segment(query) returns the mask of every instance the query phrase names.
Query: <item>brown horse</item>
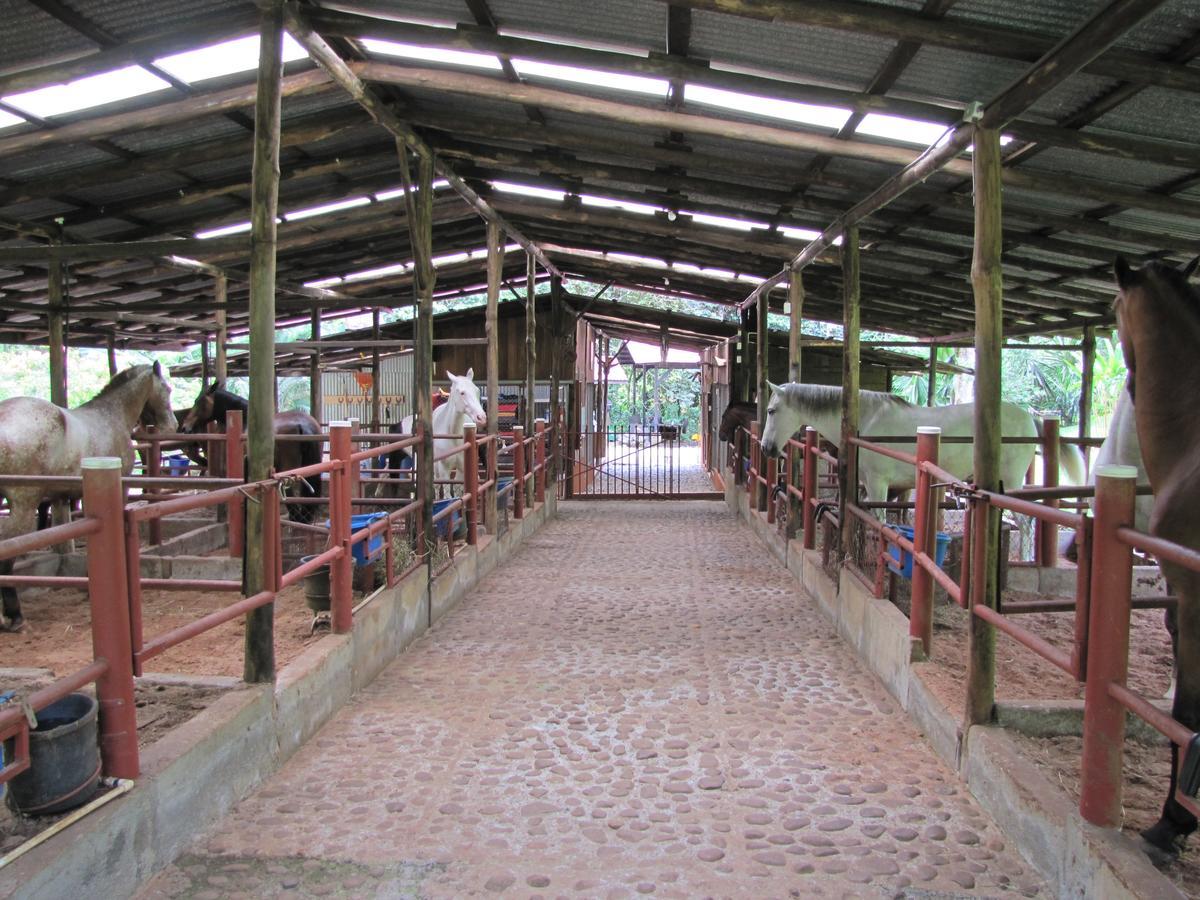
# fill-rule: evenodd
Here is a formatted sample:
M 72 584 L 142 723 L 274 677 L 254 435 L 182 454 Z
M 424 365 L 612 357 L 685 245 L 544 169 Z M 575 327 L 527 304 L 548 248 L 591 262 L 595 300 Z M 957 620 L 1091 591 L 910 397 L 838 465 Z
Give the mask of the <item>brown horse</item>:
M 83 458 L 105 456 L 121 458 L 125 475 L 131 471 L 134 455 L 130 435 L 145 413 L 149 422 L 162 430 L 175 426 L 170 404 L 170 387 L 158 362 L 151 365 L 138 365 L 117 374 L 94 398 L 74 409 L 64 409 L 39 398 L 17 397 L 0 402 L 0 473 L 31 475 L 79 475 Z M 8 515 L 0 518 L 0 540 L 35 530 L 39 505 L 48 500 L 77 499 L 80 491 L 51 492 L 41 487 L 0 487 L 0 494 L 7 503 Z M 5 587 L 0 589 L 3 611 L 0 630 L 18 630 L 24 622 L 16 589 Z M 0 574 L 11 574 L 13 562 L 0 562 Z
M 1150 533 L 1191 549 L 1200 550 L 1200 417 L 1195 399 L 1200 393 L 1200 293 L 1187 282 L 1200 258 L 1179 269 L 1155 260 L 1137 271 L 1120 257 L 1114 266 L 1119 289 L 1115 304 L 1121 343 L 1129 374 L 1127 386 L 1134 403 L 1134 415 L 1145 468 L 1156 497 L 1149 524 Z M 1159 566 L 1178 598 L 1175 646 L 1177 681 L 1172 716 L 1191 730 L 1200 730 L 1200 573 L 1163 560 Z M 1160 820 L 1142 834 L 1151 845 L 1163 851 L 1174 851 L 1181 840 L 1197 829 L 1197 818 L 1176 800 L 1181 749 L 1173 744 L 1170 787 Z M 1185 765 L 1195 763 L 1196 745 L 1186 749 Z
M 739 427 L 743 428 L 749 431 L 753 422 L 757 420 L 757 407 L 755 403 L 734 400 L 726 407 L 719 424 L 718 435 L 719 439 L 726 442 L 732 442 Z
M 222 388 L 216 380 L 208 389 L 201 392 L 193 406 L 181 420 L 179 428 L 181 433 L 196 433 L 204 429 L 209 422 L 215 421 L 224 427 L 229 410 L 239 410 L 245 415 L 248 410 L 248 401 Z M 274 470 L 281 472 L 321 462 L 321 446 L 319 442 L 275 441 Z M 300 410 L 275 413 L 274 420 L 275 435 L 317 435 L 321 433 L 319 423 L 310 415 Z M 315 519 L 315 507 L 307 504 L 288 504 L 289 517 L 298 522 L 310 523 Z M 305 478 L 299 491 L 301 496 L 321 497 L 321 478 L 319 474 Z

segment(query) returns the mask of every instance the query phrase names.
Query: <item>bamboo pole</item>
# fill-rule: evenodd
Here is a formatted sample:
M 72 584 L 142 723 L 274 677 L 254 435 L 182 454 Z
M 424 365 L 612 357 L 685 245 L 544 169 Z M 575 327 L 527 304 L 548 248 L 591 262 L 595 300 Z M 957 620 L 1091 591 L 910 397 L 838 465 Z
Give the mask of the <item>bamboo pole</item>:
M 275 247 L 278 192 L 281 101 L 282 0 L 267 0 L 262 6 L 254 138 L 250 289 L 250 388 L 248 419 L 248 477 L 252 482 L 268 478 L 273 465 L 274 449 L 275 378 L 274 365 L 275 289 Z M 271 602 L 246 614 L 244 680 L 251 683 L 275 680 L 275 666 L 273 632 L 274 606 Z M 265 522 L 263 503 L 247 503 L 246 510 L 245 549 L 243 579 L 246 596 L 252 596 L 269 587 L 264 581 L 263 562 L 277 522 Z
M 802 271 L 791 271 L 789 280 L 789 381 L 799 383 L 802 378 L 802 348 L 801 339 L 805 294 Z
M 224 384 L 228 377 L 227 354 L 228 333 L 227 326 L 227 292 L 228 284 L 227 277 L 224 273 L 214 276 L 214 299 L 216 306 L 214 317 L 216 328 L 214 343 L 215 347 L 214 362 L 214 378 Z
M 859 426 L 860 340 L 861 301 L 858 226 L 851 226 L 844 232 L 841 250 L 842 259 L 844 347 L 842 373 L 842 430 L 838 464 L 839 486 L 839 519 L 841 552 L 843 556 L 849 552 L 852 519 L 847 510 L 847 503 L 857 500 L 857 453 L 848 441 L 850 437 L 857 434 Z
M 976 127 L 974 142 L 975 241 L 972 274 L 976 312 L 974 400 L 974 473 L 976 484 L 983 490 L 995 491 L 999 488 L 1001 443 L 1000 415 L 1001 393 L 1001 348 L 1003 343 L 1001 250 L 1002 236 L 1001 156 L 998 130 Z M 995 634 L 993 626 L 976 616 L 970 616 L 966 719 L 968 724 L 989 722 L 993 716 L 995 681 Z M 972 571 L 972 603 L 996 609 L 998 592 L 999 510 L 989 509 L 987 515 L 977 518 L 985 533 L 973 535 L 972 543 L 980 549 L 975 558 L 982 560 L 982 570 Z
M 322 412 L 323 402 L 321 378 L 321 355 L 319 345 L 312 354 L 309 361 L 310 397 L 310 414 L 319 421 L 322 421 Z M 313 342 L 319 344 L 321 337 L 321 317 L 320 308 L 314 305 L 311 314 L 310 336 Z
M 499 376 L 499 346 L 498 303 L 503 272 L 504 248 L 502 231 L 496 222 L 489 221 L 486 226 L 487 242 L 487 299 L 485 325 L 485 333 L 487 341 L 486 362 L 487 396 L 487 433 L 492 436 L 498 432 Z M 491 534 L 498 535 L 497 520 L 498 511 L 496 487 L 494 483 L 487 491 L 485 507 L 485 520 Z M 494 457 L 499 447 L 494 441 L 489 447 L 489 453 Z

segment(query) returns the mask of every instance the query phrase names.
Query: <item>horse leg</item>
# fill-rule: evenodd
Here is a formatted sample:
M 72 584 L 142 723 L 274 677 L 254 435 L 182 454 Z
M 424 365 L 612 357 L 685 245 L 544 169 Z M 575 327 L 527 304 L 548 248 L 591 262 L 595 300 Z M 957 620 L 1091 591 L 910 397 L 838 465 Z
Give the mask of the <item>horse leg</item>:
M 50 500 L 43 500 L 38 504 L 37 513 L 37 530 L 44 530 L 52 525 L 52 505 Z
M 1172 712 L 1174 718 L 1193 731 L 1200 730 L 1200 574 L 1165 563 L 1162 568 L 1169 583 L 1178 590 L 1177 631 L 1175 638 L 1177 680 Z M 1197 829 L 1197 817 L 1175 800 L 1180 748 L 1172 743 L 1169 788 L 1160 819 L 1142 834 L 1146 841 L 1158 850 L 1169 853 L 1176 852 L 1181 841 Z
M 7 585 L 0 587 L 0 598 L 3 614 L 0 618 L 0 631 L 15 632 L 21 630 L 24 624 L 18 594 L 14 587 Z M 0 561 L 0 575 L 11 575 L 13 571 L 14 560 L 9 559 Z
M 37 497 L 16 497 L 8 496 L 9 518 L 3 533 L 0 537 L 10 537 L 31 532 L 36 524 L 39 504 Z M 15 632 L 21 630 L 24 624 L 18 592 L 13 586 L 0 586 L 0 631 Z M 0 560 L 0 575 L 13 575 L 14 559 Z

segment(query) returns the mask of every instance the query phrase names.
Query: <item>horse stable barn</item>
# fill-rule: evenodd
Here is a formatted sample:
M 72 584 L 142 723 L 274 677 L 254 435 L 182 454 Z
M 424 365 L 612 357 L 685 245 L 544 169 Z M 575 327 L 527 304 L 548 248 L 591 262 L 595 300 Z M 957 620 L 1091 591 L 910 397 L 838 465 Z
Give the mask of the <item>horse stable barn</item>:
M 51 396 L 0 399 L 0 742 L 0 896 L 477 896 L 787 896 L 852 895 L 1197 896 L 1196 797 L 1200 789 L 1200 594 L 1193 425 L 1171 407 L 1194 396 L 1197 298 L 1189 284 L 1199 231 L 1200 3 L 1193 0 L 689 0 L 314 2 L 267 0 L 0 0 L 0 343 L 46 349 Z M 1013 403 L 1012 354 L 1051 346 L 1079 365 L 1078 428 Z M 699 436 L 630 402 L 628 341 L 659 348 L 644 370 L 698 398 Z M 109 348 L 112 380 L 88 402 L 67 412 L 66 348 Z M 921 406 L 888 395 L 894 374 L 967 383 L 973 404 Z M 372 396 L 369 418 L 322 404 L 322 380 Z M 279 376 L 309 377 L 311 413 L 275 408 Z M 641 479 L 696 458 L 700 491 Z M 166 355 L 200 346 L 203 362 L 168 371 Z M 204 390 L 170 392 L 170 378 L 201 376 Z M 142 351 L 146 363 L 116 372 L 122 350 Z M 696 354 L 694 371 L 669 367 L 670 352 Z M 1096 389 L 1111 357 L 1119 387 Z M 248 399 L 225 381 L 245 374 Z

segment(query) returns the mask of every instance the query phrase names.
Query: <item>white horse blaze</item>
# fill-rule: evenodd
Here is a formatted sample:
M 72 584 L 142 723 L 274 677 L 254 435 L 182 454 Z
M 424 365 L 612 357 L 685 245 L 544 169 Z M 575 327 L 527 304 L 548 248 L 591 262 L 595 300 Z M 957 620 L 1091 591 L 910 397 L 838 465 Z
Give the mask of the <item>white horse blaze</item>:
M 785 440 L 805 425 L 814 427 L 823 437 L 836 445 L 840 442 L 841 417 L 840 412 L 841 388 L 792 383 L 779 386 L 773 385 L 762 442 L 767 453 L 778 453 Z M 913 436 L 920 426 L 940 427 L 943 437 L 973 437 L 974 404 L 966 404 L 938 407 L 915 406 L 894 395 L 872 391 L 860 391 L 860 431 L 864 436 Z M 914 490 L 916 467 L 869 451 L 859 453 L 859 477 L 870 500 L 885 500 L 888 490 Z M 1020 487 L 1035 454 L 1036 444 L 1003 444 L 1001 455 L 1001 479 L 1006 488 Z M 1006 437 L 1038 438 L 1038 424 L 1030 413 L 1011 403 L 1001 404 L 1001 433 Z M 964 481 L 973 473 L 973 443 L 943 443 L 940 448 L 939 465 Z M 880 442 L 903 452 L 914 453 L 912 441 L 902 443 Z M 1064 465 L 1073 462 L 1073 446 L 1063 446 Z

